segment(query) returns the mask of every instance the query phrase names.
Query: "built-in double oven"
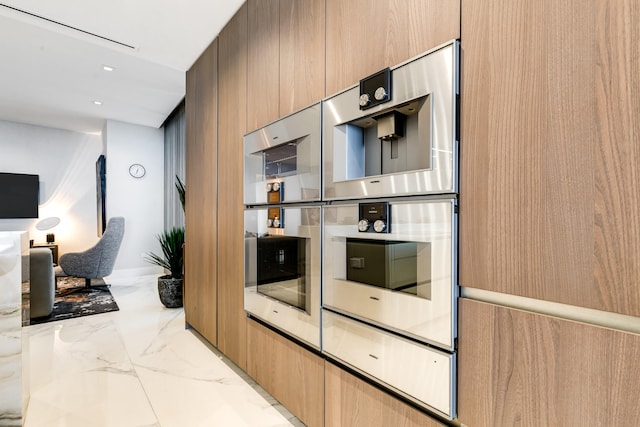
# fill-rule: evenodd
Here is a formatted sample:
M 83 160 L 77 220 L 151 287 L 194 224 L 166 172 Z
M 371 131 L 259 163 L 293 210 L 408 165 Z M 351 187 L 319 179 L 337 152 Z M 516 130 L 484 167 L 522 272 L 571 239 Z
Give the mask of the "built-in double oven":
M 358 84 L 305 109 L 244 136 L 245 309 L 250 315 L 321 351 L 328 359 L 354 370 L 400 396 L 451 420 L 456 417 L 456 356 L 458 156 L 458 43 L 453 41 L 406 62 L 363 78 Z
M 245 272 L 244 307 L 248 313 L 312 347 L 320 349 L 321 307 L 321 209 L 320 205 L 321 109 L 320 104 L 316 104 L 245 136 L 244 141 L 244 186 Z

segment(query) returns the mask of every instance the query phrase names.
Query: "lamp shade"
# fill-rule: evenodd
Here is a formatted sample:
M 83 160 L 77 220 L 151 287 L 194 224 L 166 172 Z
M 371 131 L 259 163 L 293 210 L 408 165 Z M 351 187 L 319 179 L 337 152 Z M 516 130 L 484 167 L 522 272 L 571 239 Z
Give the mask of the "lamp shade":
M 60 223 L 60 218 L 58 217 L 49 217 L 39 221 L 36 225 L 35 228 L 42 231 L 44 230 L 48 230 L 55 227 L 56 226 Z

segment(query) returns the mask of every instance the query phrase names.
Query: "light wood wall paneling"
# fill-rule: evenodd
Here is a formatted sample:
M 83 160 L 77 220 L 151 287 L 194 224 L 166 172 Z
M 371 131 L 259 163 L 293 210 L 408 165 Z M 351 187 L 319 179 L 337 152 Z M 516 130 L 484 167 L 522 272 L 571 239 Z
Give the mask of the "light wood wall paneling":
M 217 240 L 216 215 L 217 209 L 216 198 L 217 160 L 216 156 L 217 144 L 216 136 L 217 126 L 216 118 L 217 44 L 215 39 L 187 73 L 186 116 L 186 185 L 185 246 L 185 276 L 184 305 L 186 321 L 214 346 L 217 342 L 216 295 Z
M 243 182 L 243 136 L 246 131 L 246 115 L 247 111 L 246 94 L 247 60 L 247 8 L 245 3 L 218 36 L 219 50 L 218 95 L 218 203 L 220 208 L 218 212 L 218 349 L 240 367 L 246 370 L 246 317 L 243 306 L 244 275 L 243 214 L 242 188 Z
M 356 83 L 361 79 L 388 66 L 395 65 L 450 40 L 460 38 L 460 0 L 326 0 L 326 96 L 331 95 Z
M 459 419 L 463 424 L 474 427 L 529 426 L 556 426 L 637 425 L 640 413 L 637 397 L 640 393 L 640 382 L 635 380 L 640 369 L 640 335 L 512 309 L 461 298 L 459 307 L 458 412 Z
M 279 74 L 280 70 L 279 65 L 280 56 L 279 49 L 279 0 L 248 0 L 248 67 L 247 90 L 247 130 L 251 131 L 279 118 Z
M 325 0 L 279 0 L 280 16 L 280 100 L 279 116 L 285 116 L 322 99 L 324 95 L 325 27 Z
M 640 100 L 640 56 L 637 47 L 640 42 L 640 2 L 629 0 L 577 3 L 572 2 L 509 0 L 468 0 L 462 11 L 462 103 L 460 237 L 460 281 L 461 285 L 632 315 L 640 316 L 640 192 Z
M 440 427 L 445 425 L 362 380 L 329 362 L 325 362 L 325 427 L 332 427 L 348 426 L 353 427 Z
M 324 425 L 323 415 L 324 407 L 323 401 L 324 395 L 324 363 L 322 358 L 250 319 L 247 322 L 247 373 L 268 392 L 279 401 L 293 414 L 309 427 L 319 427 Z

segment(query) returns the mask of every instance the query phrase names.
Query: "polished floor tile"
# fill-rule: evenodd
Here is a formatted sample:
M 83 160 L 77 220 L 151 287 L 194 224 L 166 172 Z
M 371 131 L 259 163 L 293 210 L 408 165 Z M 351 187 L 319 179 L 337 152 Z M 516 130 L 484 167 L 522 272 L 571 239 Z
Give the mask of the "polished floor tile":
M 192 331 L 186 330 L 183 309 L 165 309 L 158 299 L 154 275 L 135 278 L 113 278 L 108 281 L 120 311 L 32 326 L 23 328 L 24 349 L 23 356 L 31 394 L 24 427 L 58 426 L 73 427 L 112 427 L 159 426 L 163 427 L 240 426 L 276 427 L 303 425 L 236 367 L 203 341 Z

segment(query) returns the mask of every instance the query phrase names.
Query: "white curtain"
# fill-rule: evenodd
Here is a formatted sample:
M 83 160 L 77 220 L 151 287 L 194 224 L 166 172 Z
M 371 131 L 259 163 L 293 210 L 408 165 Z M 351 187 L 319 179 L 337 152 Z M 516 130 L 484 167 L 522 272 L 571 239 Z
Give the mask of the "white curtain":
M 174 227 L 182 227 L 185 223 L 184 214 L 177 189 L 176 188 L 177 176 L 185 183 L 185 109 L 183 101 L 171 114 L 164 123 L 165 163 L 165 212 L 164 216 L 165 229 L 168 230 Z

